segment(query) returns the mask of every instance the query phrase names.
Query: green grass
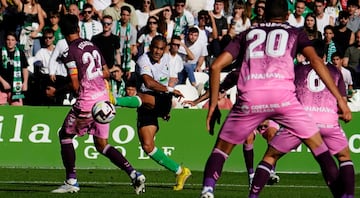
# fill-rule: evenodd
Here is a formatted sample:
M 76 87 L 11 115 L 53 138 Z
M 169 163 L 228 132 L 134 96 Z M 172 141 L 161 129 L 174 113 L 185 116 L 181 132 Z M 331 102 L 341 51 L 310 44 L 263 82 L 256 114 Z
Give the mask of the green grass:
M 28 169 L 0 168 L 0 198 L 15 198 L 30 197 L 43 198 L 47 197 L 98 198 L 125 198 L 140 197 L 135 195 L 130 183 L 128 176 L 122 171 L 110 169 L 108 170 L 91 169 L 87 170 L 78 170 L 78 178 L 81 189 L 77 194 L 53 194 L 49 192 L 58 187 L 64 179 L 64 171 L 56 169 Z M 260 197 L 268 198 L 289 198 L 302 198 L 306 197 L 327 198 L 331 196 L 320 174 L 292 174 L 278 173 L 281 179 L 279 184 L 272 186 L 266 186 Z M 175 181 L 175 177 L 170 171 L 143 171 L 147 178 L 146 193 L 140 196 L 144 198 L 181 198 L 195 198 L 199 196 L 201 190 L 202 172 L 194 171 L 191 177 L 189 178 L 184 190 L 176 192 L 171 189 Z M 218 183 L 215 194 L 217 198 L 247 197 L 248 192 L 247 177 L 247 173 L 236 173 L 224 172 Z M 356 187 L 356 197 L 360 197 L 360 188 Z M 360 181 L 360 174 L 355 178 L 358 185 Z

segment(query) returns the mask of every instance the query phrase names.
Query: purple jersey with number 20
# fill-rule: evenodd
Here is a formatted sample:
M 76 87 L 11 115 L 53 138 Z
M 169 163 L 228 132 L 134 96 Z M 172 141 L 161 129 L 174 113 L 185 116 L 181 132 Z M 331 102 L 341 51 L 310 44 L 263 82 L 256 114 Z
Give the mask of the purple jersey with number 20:
M 287 128 L 291 129 L 292 133 L 301 138 L 308 138 L 315 134 L 318 130 L 315 124 L 309 117 L 296 97 L 295 93 L 294 76 L 295 78 L 293 60 L 297 52 L 301 52 L 303 48 L 310 46 L 311 43 L 304 32 L 287 24 L 269 23 L 262 23 L 257 26 L 252 27 L 238 36 L 226 47 L 225 51 L 231 54 L 234 59 L 239 58 L 241 63 L 239 77 L 237 80 L 238 98 L 223 126 L 220 133 L 220 138 L 234 144 L 240 144 L 244 142 L 248 136 L 260 123 L 266 119 L 271 119 Z

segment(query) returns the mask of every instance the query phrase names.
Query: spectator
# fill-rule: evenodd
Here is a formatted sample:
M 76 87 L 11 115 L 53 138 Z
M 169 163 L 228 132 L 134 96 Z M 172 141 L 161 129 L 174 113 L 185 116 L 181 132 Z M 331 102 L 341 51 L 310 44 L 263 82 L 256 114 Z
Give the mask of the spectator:
M 27 67 L 29 66 L 25 55 L 23 51 L 17 47 L 17 43 L 16 34 L 13 32 L 7 32 L 6 37 L 5 46 L 1 48 L 1 52 L 0 61 L 1 64 L 0 69 L 0 105 L 4 105 L 8 103 L 10 105 L 19 106 L 23 105 L 24 94 L 28 89 L 28 78 L 29 76 Z
M 142 0 L 142 5 L 140 10 L 138 9 L 135 10 L 138 19 L 138 23 L 137 30 L 140 31 L 145 25 L 146 27 L 149 16 L 154 16 L 156 15 L 165 9 L 170 9 L 170 7 L 164 7 L 156 9 L 155 10 L 155 5 L 154 0 Z
M 224 5 L 224 0 L 215 0 L 213 13 L 212 15 L 215 21 L 217 33 L 217 37 L 214 37 L 212 42 L 210 44 L 209 52 L 210 56 L 215 57 L 217 57 L 220 53 L 222 49 L 221 46 L 222 38 L 227 34 L 228 28 L 227 20 L 225 16 L 223 15 Z
M 181 43 L 181 39 L 180 36 L 178 36 L 174 35 L 171 40 L 170 44 L 169 53 L 170 57 L 169 70 L 170 76 L 169 83 L 168 83 L 170 87 L 174 87 L 177 83 L 178 85 L 178 78 L 179 74 L 183 69 L 184 68 L 183 61 L 178 52 L 181 45 L 184 48 L 187 54 L 187 59 L 191 60 L 194 58 L 192 53 L 182 41 Z
M 130 20 L 131 12 L 131 8 L 127 6 L 122 6 L 121 9 L 121 16 L 120 20 L 116 22 L 115 27 L 117 28 L 113 29 L 113 34 L 119 36 L 120 40 L 120 44 L 121 60 L 122 68 L 125 70 L 126 74 L 126 79 L 129 79 L 131 76 L 131 67 L 130 63 L 131 63 L 132 56 L 137 54 L 136 40 L 137 36 L 137 32 L 135 27 L 131 25 Z
M 45 24 L 45 12 L 38 3 L 34 0 L 30 0 L 23 3 L 19 0 L 16 0 L 18 8 L 18 12 L 22 12 L 24 16 L 24 23 L 21 28 L 20 37 L 20 43 L 19 41 L 20 46 L 24 51 L 27 58 L 34 56 L 41 47 L 40 40 L 42 30 Z
M 115 64 L 110 70 L 111 77 L 110 80 L 110 90 L 114 98 L 117 98 L 126 96 L 125 83 L 123 77 L 125 73 L 121 66 L 122 65 Z
M 322 40 L 322 36 L 320 31 L 318 31 L 317 26 L 317 22 L 316 17 L 314 13 L 310 13 L 306 15 L 305 20 L 304 26 L 303 28 L 307 35 L 310 41 L 316 39 Z
M 326 13 L 324 13 L 325 5 L 325 4 L 324 0 L 315 0 L 315 7 L 314 12 L 316 16 L 317 26 L 318 31 L 320 31 L 324 36 L 324 27 L 328 25 L 330 25 L 334 26 L 334 22 L 335 20 L 333 17 Z
M 53 43 L 55 38 L 54 35 L 54 31 L 49 28 L 44 30 L 43 35 L 44 44 L 42 48 L 36 53 L 34 61 L 34 73 L 37 78 L 39 82 L 39 88 L 42 94 L 44 94 L 40 96 L 44 96 L 46 84 L 49 78 L 49 63 L 50 57 L 55 47 L 54 43 Z
M 194 26 L 194 16 L 187 10 L 185 10 L 186 2 L 186 0 L 175 0 L 175 10 L 174 14 L 175 28 L 173 34 L 179 36 L 182 34 L 186 34 L 188 29 L 193 26 Z
M 356 12 L 357 11 L 359 7 L 358 0 L 348 0 L 347 3 L 347 11 L 348 11 L 350 16 L 349 17 L 349 21 L 347 25 L 347 27 L 353 31 L 354 33 L 358 31 L 360 27 L 360 18 Z
M 22 25 L 24 21 L 23 22 L 24 18 L 22 12 L 19 12 L 18 9 L 17 5 L 14 0 L 1 0 L 1 10 L 3 17 L 2 25 L 0 31 L 1 35 L 0 40 L 0 46 L 4 46 L 5 39 L 5 34 L 8 32 L 15 32 L 18 37 L 20 33 L 20 25 Z
M 255 4 L 254 14 L 251 18 L 251 24 L 254 25 L 256 24 L 265 22 L 265 1 L 263 0 L 258 0 Z
M 160 34 L 158 30 L 158 19 L 154 16 L 150 16 L 148 19 L 147 24 L 144 30 L 143 34 L 140 35 L 137 41 L 138 55 L 139 56 L 140 56 L 144 53 L 148 52 L 151 42 L 152 38 L 156 37 L 155 36 Z
M 125 88 L 126 92 L 126 96 L 136 96 L 137 94 L 137 90 L 136 81 L 134 80 L 130 80 L 126 82 Z
M 113 20 L 111 16 L 109 15 L 105 15 L 102 19 L 103 32 L 100 34 L 94 36 L 91 41 L 98 47 L 104 58 L 106 63 L 110 69 L 112 68 L 114 64 L 121 64 L 120 41 L 119 37 L 113 34 L 111 29 L 113 25 Z
M 355 39 L 355 35 L 347 26 L 349 19 L 349 13 L 346 11 L 340 11 L 339 16 L 337 20 L 338 21 L 338 25 L 335 26 L 334 31 L 334 36 L 333 40 L 337 46 L 338 48 L 339 53 L 341 53 L 342 57 L 345 52 L 345 51 L 350 45 L 354 43 Z
M 352 97 L 353 89 L 353 83 L 352 79 L 351 72 L 342 66 L 342 58 L 340 53 L 336 52 L 332 54 L 332 64 L 340 71 L 341 71 L 345 85 L 345 87 L 347 91 L 348 98 L 350 98 Z
M 194 59 L 192 60 L 187 59 L 186 57 L 188 57 L 185 48 L 180 48 L 178 52 L 182 54 L 182 56 L 184 63 L 184 68 L 180 74 L 179 75 L 179 84 L 185 84 L 187 76 L 189 79 L 190 83 L 194 86 L 198 86 L 194 74 L 194 72 L 202 72 L 202 65 L 204 64 L 205 58 L 208 54 L 207 50 L 206 45 L 199 40 L 199 32 L 198 28 L 192 27 L 194 28 L 190 28 L 185 40 L 185 44 L 190 50 L 194 56 Z
M 360 61 L 359 63 L 360 57 L 360 31 L 357 31 L 355 35 L 355 43 L 346 49 L 343 60 L 343 66 L 348 69 L 349 69 L 352 75 L 354 86 L 352 86 L 356 89 L 359 89 L 360 87 L 360 67 L 359 69 Z
M 304 17 L 301 15 L 304 13 L 306 5 L 304 0 L 297 0 L 295 6 L 295 11 L 289 15 L 289 17 L 287 21 L 289 24 L 295 27 L 303 27 L 304 23 Z
M 208 46 L 209 42 L 210 42 L 215 38 L 217 37 L 217 32 L 214 18 L 212 17 L 212 13 L 204 10 L 202 10 L 197 14 L 198 16 L 198 21 L 199 19 L 198 25 L 194 26 L 197 27 L 199 30 L 199 39 Z M 208 26 L 209 24 L 213 26 Z M 216 30 L 216 32 L 214 31 L 212 30 Z
M 249 19 L 250 17 L 251 21 L 256 15 L 255 12 L 256 8 L 255 7 L 257 0 L 247 0 L 245 4 L 246 13 L 247 13 Z
M 333 41 L 334 33 L 334 27 L 330 25 L 326 25 L 324 29 L 324 39 L 325 49 L 324 47 L 325 53 L 325 62 L 331 62 L 331 55 L 335 52 L 336 52 L 338 47 L 337 47 L 335 42 Z
M 173 10 L 168 5 L 168 8 L 166 8 L 162 11 L 160 12 L 159 17 L 159 32 L 165 37 L 169 43 L 171 39 L 172 38 L 175 26 L 175 23 L 173 19 L 172 18 L 172 14 Z
M 232 16 L 230 16 L 226 19 L 230 29 L 230 25 L 236 26 L 235 27 L 235 33 L 238 34 L 247 29 L 251 26 L 251 24 L 250 20 L 247 16 L 246 10 L 245 9 L 245 5 L 242 3 L 235 3 L 233 9 L 233 11 Z
M 77 4 L 70 4 L 68 9 L 68 13 L 71 14 L 72 14 L 78 17 L 79 18 L 81 18 L 80 14 L 80 10 Z
M 326 7 L 324 12 L 333 17 L 335 21 L 338 17 L 341 10 L 342 12 L 342 8 L 339 0 L 327 0 L 326 3 Z
M 60 13 L 57 11 L 50 11 L 48 15 L 49 15 L 50 25 L 51 26 L 48 26 L 44 29 L 49 28 L 51 28 L 54 32 L 54 37 L 55 35 L 54 41 L 55 46 L 56 44 L 59 40 L 60 40 L 64 38 L 64 37 L 61 32 L 61 28 L 59 26 L 60 17 Z
M 126 6 L 130 8 L 129 14 L 131 14 L 130 21 L 132 26 L 137 27 L 138 25 L 138 19 L 133 6 L 129 4 L 124 2 L 124 0 L 112 0 L 111 2 L 112 4 L 108 7 L 104 9 L 102 15 L 108 15 L 112 16 L 113 20 L 116 21 L 120 20 L 121 16 L 121 8 L 124 6 Z
M 103 28 L 100 22 L 94 19 L 93 20 L 94 13 L 94 9 L 92 5 L 88 3 L 87 2 L 84 6 L 82 13 L 83 13 L 83 20 L 79 22 L 80 32 L 80 37 L 84 39 L 91 40 L 91 38 L 95 35 L 100 34 L 103 30 Z

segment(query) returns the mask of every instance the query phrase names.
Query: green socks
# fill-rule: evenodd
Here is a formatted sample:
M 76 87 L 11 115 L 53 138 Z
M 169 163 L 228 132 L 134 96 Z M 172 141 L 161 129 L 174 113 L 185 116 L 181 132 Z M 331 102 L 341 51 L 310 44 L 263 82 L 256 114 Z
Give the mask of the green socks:
M 156 146 L 152 152 L 148 154 L 151 158 L 159 164 L 163 166 L 169 170 L 175 173 L 179 170 L 180 166 L 174 161 L 172 159 L 165 155 L 163 151 L 158 149 L 157 150 Z
M 126 107 L 131 108 L 136 108 L 141 106 L 142 102 L 139 96 L 128 96 L 124 97 L 117 97 L 116 100 L 116 106 Z

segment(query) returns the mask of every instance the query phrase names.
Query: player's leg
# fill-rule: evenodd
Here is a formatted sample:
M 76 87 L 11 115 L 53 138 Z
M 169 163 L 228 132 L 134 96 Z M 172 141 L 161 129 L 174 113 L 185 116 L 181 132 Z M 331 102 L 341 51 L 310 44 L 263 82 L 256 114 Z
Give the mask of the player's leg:
M 61 155 L 64 167 L 65 167 L 66 175 L 66 179 L 63 185 L 56 189 L 51 192 L 56 193 L 66 193 L 70 192 L 71 193 L 76 192 L 80 190 L 79 185 L 77 181 L 77 177 L 76 173 L 75 162 L 76 157 L 75 156 L 75 151 L 73 145 L 72 137 L 65 137 L 64 133 L 64 129 L 62 128 L 59 133 L 60 139 L 61 151 Z
M 173 189 L 176 190 L 182 190 L 186 180 L 191 174 L 190 170 L 188 168 L 180 166 L 179 164 L 166 155 L 165 154 L 161 149 L 159 149 L 155 146 L 154 137 L 158 128 L 157 125 L 148 125 L 146 126 L 142 126 L 138 131 L 139 138 L 143 149 L 150 157 L 152 159 L 160 165 L 173 172 L 177 175 L 177 179 L 176 184 Z
M 253 162 L 254 158 L 254 153 L 253 146 L 255 138 L 255 133 L 251 133 L 248 137 L 243 145 L 243 154 L 246 167 L 248 174 L 249 183 L 249 187 L 250 187 L 254 176 L 254 166 Z
M 337 166 L 325 143 L 323 141 L 319 132 L 309 138 L 303 140 L 303 141 L 309 148 L 311 150 L 314 157 L 319 164 L 324 178 L 326 183 L 329 187 L 332 193 L 335 197 L 340 193 L 341 189 L 339 189 L 339 185 L 337 185 L 337 178 L 339 171 Z
M 135 189 L 136 194 L 144 193 L 145 191 L 145 180 L 146 180 L 145 176 L 141 173 L 135 170 L 130 163 L 122 154 L 122 153 L 112 146 L 108 144 L 108 140 L 106 139 L 94 136 L 94 143 L 97 150 L 99 152 L 105 156 L 114 164 L 118 167 L 123 170 L 128 174 L 132 181 L 133 186 Z
M 255 172 L 255 174 L 250 192 L 249 197 L 254 198 L 258 197 L 260 193 L 265 185 L 269 180 L 272 168 L 276 163 L 278 159 L 286 153 L 290 152 L 294 148 L 301 144 L 301 140 L 297 137 L 290 133 L 289 133 L 287 129 L 282 128 L 277 136 L 273 136 L 275 137 L 268 143 L 268 148 L 262 160 L 259 164 Z M 286 142 L 286 144 L 283 143 Z
M 355 184 L 355 177 L 354 166 L 352 161 L 350 155 L 349 147 L 347 147 L 345 148 L 335 155 L 337 158 L 339 162 L 339 183 L 341 183 L 344 188 L 343 191 L 342 197 L 354 198 Z
M 79 185 L 77 181 L 76 169 L 75 164 L 76 156 L 75 151 L 73 145 L 73 137 L 76 135 L 65 132 L 68 131 L 76 131 L 75 128 L 76 126 L 72 123 L 76 123 L 76 121 L 70 122 L 67 120 L 73 120 L 77 119 L 75 113 L 72 109 L 65 119 L 64 123 L 61 128 L 59 132 L 59 137 L 61 150 L 61 154 L 62 160 L 66 173 L 66 180 L 64 181 L 64 185 L 62 185 L 58 188 L 50 192 L 55 193 L 69 193 L 77 192 L 80 190 Z
M 268 143 L 272 140 L 276 133 L 279 129 L 279 125 L 273 121 L 272 120 L 268 120 L 268 126 L 266 130 L 262 133 L 262 135 L 267 142 Z M 276 173 L 276 163 L 272 168 L 270 173 L 270 177 L 267 183 L 268 185 L 272 185 L 280 182 L 280 178 Z
M 207 161 L 205 168 L 203 179 L 203 188 L 201 194 L 201 198 L 212 198 L 215 187 L 217 181 L 220 177 L 222 172 L 223 166 L 226 160 L 232 151 L 236 144 L 232 144 L 226 141 L 219 138 L 218 138 L 215 146 Z
M 354 197 L 355 176 L 353 162 L 352 162 L 348 145 L 348 141 L 343 131 L 340 126 L 335 119 L 336 124 L 332 127 L 324 128 L 320 127 L 320 132 L 323 138 L 323 140 L 328 147 L 330 151 L 330 153 L 336 157 L 338 161 L 339 165 L 339 170 L 338 185 L 342 187 L 340 195 L 342 197 Z

